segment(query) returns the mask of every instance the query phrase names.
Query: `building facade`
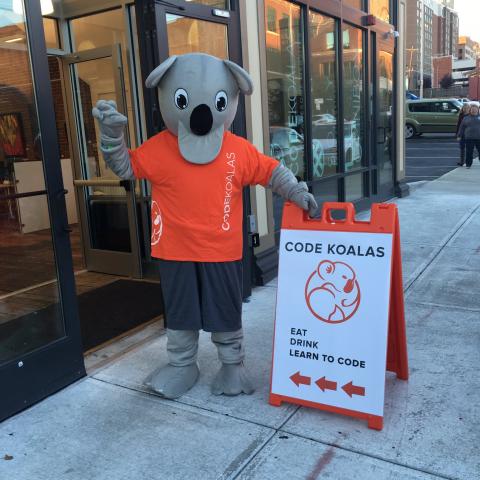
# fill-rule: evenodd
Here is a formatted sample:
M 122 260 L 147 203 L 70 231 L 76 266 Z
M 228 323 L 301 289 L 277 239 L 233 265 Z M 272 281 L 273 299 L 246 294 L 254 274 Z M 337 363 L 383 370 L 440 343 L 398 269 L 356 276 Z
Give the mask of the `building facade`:
M 201 51 L 242 64 L 253 77 L 256 92 L 241 101 L 232 131 L 251 140 L 259 150 L 277 158 L 307 184 L 320 204 L 325 201 L 350 201 L 360 210 L 376 202 L 406 193 L 403 130 L 405 43 L 406 6 L 404 0 L 311 0 L 307 1 L 179 0 L 101 0 L 32 0 L 0 3 L 0 54 L 3 65 L 10 65 L 0 73 L 0 377 L 3 389 L 0 398 L 0 419 L 9 416 L 85 375 L 84 352 L 162 319 L 156 265 L 150 254 L 151 223 L 150 186 L 146 181 L 121 181 L 106 165 L 98 148 L 99 133 L 90 111 L 98 99 L 113 99 L 128 118 L 126 140 L 131 149 L 163 129 L 156 91 L 144 88 L 144 80 L 153 68 L 170 55 Z M 244 297 L 248 297 L 253 286 L 266 283 L 276 275 L 278 238 L 281 222 L 282 201 L 263 187 L 251 187 L 244 191 Z
M 453 8 L 454 2 L 442 0 L 407 0 L 406 50 L 406 69 L 409 89 L 431 88 L 434 79 L 433 62 L 434 57 L 457 56 L 457 44 L 459 33 L 459 24 L 458 15 Z
M 467 36 L 460 36 L 458 41 L 457 50 L 457 56 L 458 60 L 472 59 L 476 59 L 480 54 L 480 44 Z

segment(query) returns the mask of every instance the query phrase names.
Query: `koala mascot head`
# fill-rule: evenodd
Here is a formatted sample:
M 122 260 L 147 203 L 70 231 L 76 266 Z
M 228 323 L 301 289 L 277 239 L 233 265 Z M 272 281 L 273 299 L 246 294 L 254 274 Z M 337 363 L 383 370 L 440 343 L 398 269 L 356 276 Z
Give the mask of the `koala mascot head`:
M 152 71 L 146 80 L 146 86 L 150 88 L 157 87 L 161 113 L 168 130 L 177 136 L 180 153 L 187 161 L 197 164 L 206 164 L 214 160 L 220 152 L 224 133 L 230 126 L 235 116 L 238 104 L 239 93 L 251 94 L 253 90 L 253 83 L 248 73 L 234 62 L 199 53 L 170 57 Z

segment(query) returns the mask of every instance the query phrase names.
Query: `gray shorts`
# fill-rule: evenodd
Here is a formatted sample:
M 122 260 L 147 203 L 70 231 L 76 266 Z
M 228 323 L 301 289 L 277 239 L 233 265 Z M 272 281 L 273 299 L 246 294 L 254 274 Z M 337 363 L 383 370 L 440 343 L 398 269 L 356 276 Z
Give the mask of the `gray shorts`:
M 190 262 L 163 260 L 158 260 L 161 286 L 164 299 L 166 326 L 171 329 L 178 330 L 203 330 L 209 332 L 227 332 L 239 330 L 241 326 L 242 300 L 242 284 L 243 266 L 241 260 L 228 262 Z

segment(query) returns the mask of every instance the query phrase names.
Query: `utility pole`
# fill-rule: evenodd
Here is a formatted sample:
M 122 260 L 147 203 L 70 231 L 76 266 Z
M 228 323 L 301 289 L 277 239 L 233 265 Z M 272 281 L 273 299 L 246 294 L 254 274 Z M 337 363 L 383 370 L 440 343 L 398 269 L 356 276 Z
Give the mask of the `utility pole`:
M 419 0 L 420 4 L 420 24 L 421 22 L 420 29 L 420 98 L 423 98 L 424 80 L 424 31 L 425 25 L 424 4 L 424 0 Z
M 413 60 L 413 52 L 419 51 L 418 50 L 418 49 L 413 47 L 407 48 L 406 47 L 406 51 L 410 53 L 410 55 L 409 66 L 407 70 L 408 74 L 409 88 L 409 90 L 412 90 L 412 74 L 413 70 L 412 66 Z

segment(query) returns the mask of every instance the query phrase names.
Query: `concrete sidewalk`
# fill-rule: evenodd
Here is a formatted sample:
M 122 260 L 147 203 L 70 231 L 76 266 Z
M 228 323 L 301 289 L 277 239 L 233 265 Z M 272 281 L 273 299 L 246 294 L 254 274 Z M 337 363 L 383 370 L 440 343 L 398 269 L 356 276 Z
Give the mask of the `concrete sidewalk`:
M 413 191 L 410 197 L 396 200 L 400 210 L 409 357 L 411 378 L 408 383 L 387 375 L 384 429 L 380 432 L 369 430 L 363 421 L 291 405 L 276 408 L 268 405 L 268 395 L 276 283 L 255 290 L 250 304 L 244 304 L 244 324 L 246 332 L 247 362 L 257 389 L 254 395 L 231 398 L 211 396 L 209 386 L 217 367 L 216 353 L 206 334 L 202 335 L 199 361 L 202 373 L 199 383 L 185 396 L 177 401 L 167 401 L 145 391 L 141 384 L 143 378 L 157 365 L 166 361 L 164 336 L 156 338 L 92 375 L 0 425 L 0 480 L 96 479 L 122 480 L 165 479 L 313 479 L 318 478 L 367 480 L 418 479 L 444 478 L 472 480 L 480 478 L 480 417 L 478 410 L 480 403 L 480 341 L 480 167 L 476 164 L 471 170 L 460 168 Z M 11 460 L 4 460 L 4 455 L 14 456 Z

